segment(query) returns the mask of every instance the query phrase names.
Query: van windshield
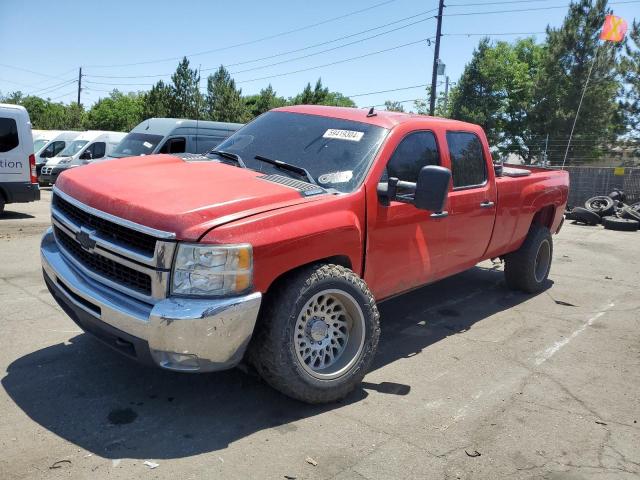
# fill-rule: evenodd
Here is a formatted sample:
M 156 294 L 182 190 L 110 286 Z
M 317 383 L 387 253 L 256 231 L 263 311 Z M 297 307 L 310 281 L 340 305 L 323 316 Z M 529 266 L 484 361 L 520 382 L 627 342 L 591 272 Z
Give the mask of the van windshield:
M 142 133 L 129 133 L 116 147 L 110 156 L 117 158 L 122 158 L 132 156 L 137 156 L 151 154 L 160 141 L 164 138 L 162 135 L 158 135 Z
M 36 152 L 40 150 L 47 142 L 48 144 L 48 140 L 44 139 L 38 139 L 34 141 L 34 152 Z
M 359 186 L 367 173 L 374 157 L 388 132 L 385 128 L 366 123 L 322 116 L 277 111 L 265 113 L 220 144 L 214 149 L 239 155 L 248 168 L 271 174 L 290 175 L 289 171 L 255 158 L 256 156 L 285 162 L 292 165 L 306 169 L 316 182 L 322 187 L 348 193 Z
M 68 145 L 58 156 L 63 157 L 72 156 L 79 152 L 89 141 L 83 140 L 75 140 Z

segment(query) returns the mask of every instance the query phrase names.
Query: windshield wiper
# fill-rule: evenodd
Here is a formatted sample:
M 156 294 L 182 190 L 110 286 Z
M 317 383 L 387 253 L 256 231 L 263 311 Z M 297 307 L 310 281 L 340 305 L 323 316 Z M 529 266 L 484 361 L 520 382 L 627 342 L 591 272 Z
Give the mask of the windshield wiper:
M 220 157 L 234 161 L 241 167 L 243 168 L 247 168 L 246 164 L 244 162 L 241 157 L 237 154 L 225 151 L 217 150 L 213 150 L 208 153 L 211 154 L 216 155 Z
M 275 166 L 275 167 L 280 169 L 289 171 L 305 177 L 310 184 L 318 185 L 312 175 L 305 168 L 290 164 L 280 160 L 272 159 L 260 155 L 256 155 L 254 158 L 256 159 Z

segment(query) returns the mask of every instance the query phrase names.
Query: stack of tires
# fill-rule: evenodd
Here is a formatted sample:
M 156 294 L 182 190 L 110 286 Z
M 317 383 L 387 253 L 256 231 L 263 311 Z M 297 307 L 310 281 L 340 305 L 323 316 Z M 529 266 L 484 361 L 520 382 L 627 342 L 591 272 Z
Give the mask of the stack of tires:
M 606 196 L 598 196 L 588 199 L 585 203 L 585 207 L 576 207 L 566 214 L 566 218 L 580 224 L 589 225 L 595 225 L 602 224 L 605 229 L 621 231 L 637 231 L 640 227 L 640 202 L 629 205 L 624 203 L 626 199 L 623 191 L 617 189 Z

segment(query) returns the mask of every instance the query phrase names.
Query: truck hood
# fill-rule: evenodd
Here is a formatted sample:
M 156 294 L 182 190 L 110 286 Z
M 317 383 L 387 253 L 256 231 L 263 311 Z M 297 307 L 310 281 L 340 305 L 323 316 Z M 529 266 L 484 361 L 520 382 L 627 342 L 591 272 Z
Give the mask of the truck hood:
M 175 233 L 178 240 L 196 241 L 210 229 L 222 224 L 260 213 L 322 198 L 327 194 L 305 197 L 296 189 L 262 179 L 262 173 L 213 161 L 186 161 L 178 157 L 163 154 L 116 159 L 67 170 L 57 180 L 56 189 L 94 208 L 148 227 Z

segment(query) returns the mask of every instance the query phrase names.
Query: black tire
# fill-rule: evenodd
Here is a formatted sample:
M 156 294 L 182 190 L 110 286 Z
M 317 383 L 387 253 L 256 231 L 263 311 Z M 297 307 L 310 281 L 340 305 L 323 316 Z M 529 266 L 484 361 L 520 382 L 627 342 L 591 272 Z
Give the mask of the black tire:
M 624 205 L 621 211 L 621 217 L 624 219 L 635 220 L 640 222 L 640 210 L 636 210 L 633 206 Z
M 601 217 L 610 215 L 614 213 L 615 209 L 615 203 L 613 199 L 607 196 L 596 196 L 589 199 L 585 202 L 585 208 L 597 214 Z
M 605 229 L 620 231 L 637 231 L 640 225 L 640 222 L 634 219 L 621 218 L 613 216 L 603 217 L 603 224 Z
M 532 225 L 524 242 L 518 250 L 505 256 L 505 278 L 508 288 L 514 290 L 520 290 L 529 293 L 537 293 L 544 289 L 550 270 L 553 253 L 553 242 L 549 229 L 538 224 Z
M 4 199 L 1 198 L 1 194 L 0 197 L 0 216 L 4 215 L 5 203 Z
M 622 201 L 626 200 L 626 196 L 622 190 L 618 189 L 615 189 L 610 193 L 607 195 L 614 200 L 618 201 Z
M 249 359 L 263 379 L 273 387 L 289 397 L 308 403 L 327 403 L 343 399 L 359 385 L 374 359 L 380 335 L 379 315 L 375 300 L 364 281 L 352 271 L 344 267 L 330 264 L 318 264 L 299 270 L 274 287 L 265 300 L 259 322 L 249 347 Z M 336 304 L 329 304 L 327 299 L 323 300 L 332 310 L 309 308 L 310 303 L 325 296 L 330 298 L 333 294 L 351 306 L 336 313 Z M 331 330 L 333 321 L 347 321 L 352 321 L 352 328 L 342 346 L 333 341 L 336 329 Z M 331 373 L 332 364 L 323 370 L 312 364 L 321 354 L 326 361 L 325 348 L 332 351 L 331 360 L 335 357 L 336 371 Z M 305 340 L 313 350 L 313 360 L 308 347 L 300 347 Z M 318 330 L 314 328 L 318 323 L 323 324 Z M 354 333 L 357 324 L 359 329 L 358 335 Z M 308 354 L 309 362 L 301 357 Z M 327 324 L 324 314 L 330 319 Z M 312 336 L 321 336 L 327 334 L 321 339 Z M 341 352 L 335 353 L 341 347 Z
M 573 218 L 577 222 L 582 223 L 588 225 L 598 225 L 601 221 L 601 217 L 596 213 L 585 208 L 579 207 L 574 207 L 571 213 Z

